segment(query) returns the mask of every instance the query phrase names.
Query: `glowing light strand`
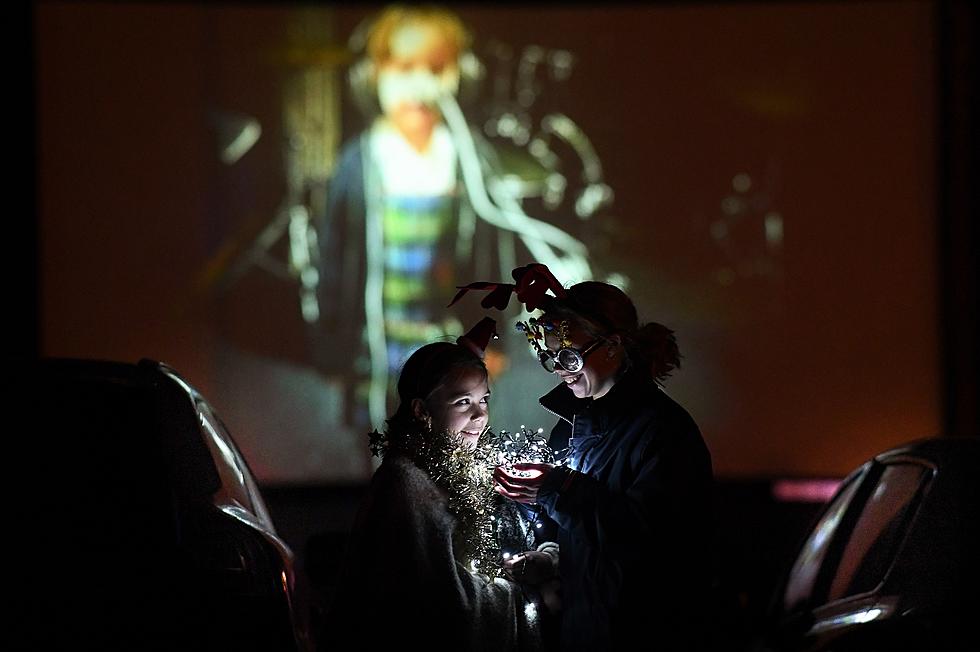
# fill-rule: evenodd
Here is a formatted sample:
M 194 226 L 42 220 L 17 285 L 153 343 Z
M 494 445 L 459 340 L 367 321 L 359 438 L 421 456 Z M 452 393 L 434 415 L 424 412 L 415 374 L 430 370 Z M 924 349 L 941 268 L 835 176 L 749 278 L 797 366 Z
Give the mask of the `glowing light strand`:
M 525 473 L 514 469 L 514 464 L 532 462 L 554 463 L 555 456 L 540 429 L 532 431 L 523 426 L 514 433 L 505 430 L 495 433 L 487 426 L 481 434 L 474 449 L 466 446 L 458 433 L 445 432 L 435 433 L 418 430 L 393 433 L 369 432 L 371 454 L 383 458 L 392 452 L 407 456 L 414 464 L 427 473 L 435 484 L 447 492 L 449 510 L 457 519 L 457 553 L 465 568 L 491 579 L 502 576 L 506 555 L 501 549 L 501 535 L 505 526 L 497 517 L 500 497 L 494 489 L 492 476 L 495 466 L 501 466 L 518 476 Z M 535 528 L 540 526 L 536 512 L 525 533 L 524 550 L 530 549 Z

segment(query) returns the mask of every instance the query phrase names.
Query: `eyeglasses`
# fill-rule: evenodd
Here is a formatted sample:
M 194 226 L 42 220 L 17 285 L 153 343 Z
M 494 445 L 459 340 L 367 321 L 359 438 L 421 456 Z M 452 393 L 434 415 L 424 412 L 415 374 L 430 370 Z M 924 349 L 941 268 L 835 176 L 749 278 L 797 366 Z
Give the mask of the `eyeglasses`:
M 577 373 L 584 367 L 586 356 L 590 353 L 601 343 L 601 339 L 596 339 L 581 351 L 571 346 L 565 346 L 555 351 L 544 349 L 538 352 L 538 359 L 542 366 L 547 372 L 552 373 L 559 367 L 570 373 Z
M 598 338 L 581 350 L 573 347 L 570 340 L 569 331 L 569 324 L 567 320 L 562 320 L 556 324 L 548 321 L 540 321 L 533 318 L 525 322 L 518 322 L 515 326 L 517 330 L 524 332 L 529 343 L 543 368 L 550 373 L 554 372 L 556 368 L 560 368 L 570 373 L 577 373 L 584 367 L 586 356 L 598 346 L 602 340 Z M 556 351 L 552 351 L 541 345 L 545 342 L 546 332 L 557 336 L 560 348 Z

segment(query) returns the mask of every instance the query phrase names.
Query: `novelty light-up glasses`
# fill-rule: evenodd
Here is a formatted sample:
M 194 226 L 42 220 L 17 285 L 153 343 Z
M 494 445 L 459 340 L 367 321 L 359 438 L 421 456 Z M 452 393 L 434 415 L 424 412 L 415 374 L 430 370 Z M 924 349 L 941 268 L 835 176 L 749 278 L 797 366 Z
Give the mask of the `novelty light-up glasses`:
M 568 334 L 568 320 L 562 320 L 557 327 L 551 322 L 541 321 L 532 318 L 527 321 L 520 321 L 515 326 L 517 330 L 524 332 L 540 363 L 547 372 L 552 373 L 559 367 L 570 373 L 578 373 L 584 367 L 586 356 L 594 350 L 602 341 L 598 338 L 580 350 L 572 346 Z M 555 329 L 561 346 L 557 351 L 553 351 L 541 345 L 548 333 L 554 333 Z

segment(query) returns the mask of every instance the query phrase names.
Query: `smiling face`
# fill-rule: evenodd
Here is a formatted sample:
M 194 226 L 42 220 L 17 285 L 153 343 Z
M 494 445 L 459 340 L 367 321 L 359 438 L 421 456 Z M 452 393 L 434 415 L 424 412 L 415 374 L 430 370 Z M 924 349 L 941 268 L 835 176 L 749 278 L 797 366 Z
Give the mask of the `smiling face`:
M 488 407 L 490 394 L 487 375 L 484 370 L 476 367 L 463 367 L 450 374 L 446 381 L 435 389 L 424 402 L 425 409 L 432 418 L 432 428 L 434 432 L 447 431 L 460 434 L 465 445 L 471 448 L 475 447 L 480 434 L 486 428 L 488 421 Z
M 585 357 L 584 366 L 580 371 L 572 373 L 557 365 L 553 373 L 561 379 L 577 398 L 601 398 L 612 388 L 616 381 L 624 361 L 624 355 L 618 336 L 611 336 Z M 582 352 L 597 339 L 575 320 L 569 320 L 567 336 L 570 345 Z M 550 350 L 556 352 L 561 348 L 561 341 L 553 332 L 545 336 L 545 345 Z

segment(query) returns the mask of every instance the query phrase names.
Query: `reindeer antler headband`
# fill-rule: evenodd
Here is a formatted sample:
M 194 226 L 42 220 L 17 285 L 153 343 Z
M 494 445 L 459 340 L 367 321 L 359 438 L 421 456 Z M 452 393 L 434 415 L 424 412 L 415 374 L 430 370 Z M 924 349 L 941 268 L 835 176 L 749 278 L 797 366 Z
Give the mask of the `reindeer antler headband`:
M 547 291 L 551 290 L 555 297 L 562 298 L 566 296 L 566 291 L 545 264 L 533 263 L 514 269 L 512 273 L 515 283 L 476 282 L 463 286 L 458 286 L 459 290 L 449 305 L 453 305 L 470 290 L 489 290 L 489 294 L 480 301 L 484 309 L 493 307 L 502 310 L 506 309 L 512 293 L 516 294 L 518 301 L 524 304 L 529 313 L 540 307 Z
M 511 293 L 515 294 L 528 312 L 532 312 L 542 306 L 546 297 L 546 293 L 550 290 L 556 298 L 566 298 L 567 292 L 545 264 L 532 263 L 512 270 L 513 283 L 476 282 L 463 286 L 459 286 L 459 290 L 449 305 L 452 306 L 470 290 L 484 290 L 489 292 L 481 301 L 481 307 L 505 310 L 509 304 Z M 538 354 L 543 350 L 541 344 L 544 340 L 545 333 L 554 330 L 554 326 L 532 318 L 526 321 L 517 322 L 516 329 L 524 332 L 530 344 Z M 558 330 L 563 346 L 567 346 L 567 324 L 563 321 Z

